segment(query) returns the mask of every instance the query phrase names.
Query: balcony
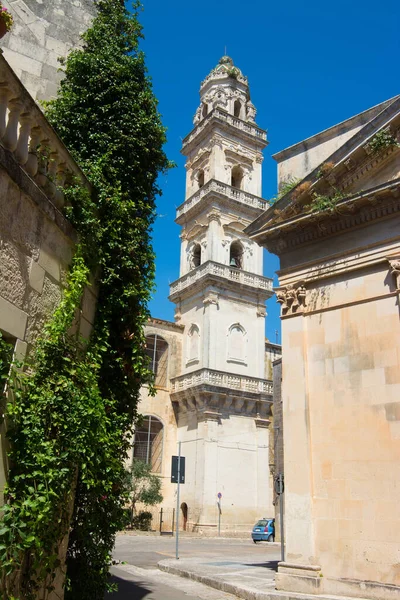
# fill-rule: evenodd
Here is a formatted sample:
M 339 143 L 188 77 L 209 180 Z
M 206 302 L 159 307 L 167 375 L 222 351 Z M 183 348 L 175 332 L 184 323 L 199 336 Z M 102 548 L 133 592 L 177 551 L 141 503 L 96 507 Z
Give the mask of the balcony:
M 272 381 L 240 375 L 204 368 L 197 371 L 171 379 L 171 395 L 190 389 L 201 386 L 210 386 L 232 390 L 232 392 L 239 392 L 255 394 L 260 394 L 272 396 L 273 390 L 273 385 Z
M 173 301 L 179 297 L 180 295 L 200 281 L 204 284 L 204 280 L 208 278 L 220 283 L 229 285 L 234 288 L 246 288 L 250 291 L 264 292 L 265 299 L 273 295 L 272 283 L 272 279 L 268 278 L 233 267 L 212 261 L 206 262 L 177 280 L 170 285 L 170 294 L 169 299 Z
M 202 132 L 206 129 L 211 122 L 222 125 L 228 125 L 234 127 L 237 131 L 258 142 L 259 147 L 263 148 L 267 146 L 267 132 L 258 127 L 254 124 L 235 117 L 220 108 L 214 108 L 195 128 L 189 135 L 184 138 L 182 145 L 182 152 L 185 156 L 190 151 L 190 147 L 193 141 L 200 136 Z
M 259 197 L 216 180 L 212 179 L 196 192 L 177 208 L 176 222 L 180 224 L 192 209 L 197 206 L 202 199 L 208 196 L 224 200 L 227 199 L 238 203 L 245 208 L 250 208 L 253 220 L 263 211 L 270 207 L 267 201 Z

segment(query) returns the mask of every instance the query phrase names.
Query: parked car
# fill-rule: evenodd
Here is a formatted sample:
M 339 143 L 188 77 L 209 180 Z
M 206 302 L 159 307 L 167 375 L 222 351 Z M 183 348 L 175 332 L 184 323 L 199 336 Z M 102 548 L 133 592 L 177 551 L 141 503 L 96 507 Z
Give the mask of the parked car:
M 257 522 L 253 528 L 251 535 L 254 543 L 261 541 L 270 541 L 270 542 L 275 540 L 275 518 L 262 518 Z

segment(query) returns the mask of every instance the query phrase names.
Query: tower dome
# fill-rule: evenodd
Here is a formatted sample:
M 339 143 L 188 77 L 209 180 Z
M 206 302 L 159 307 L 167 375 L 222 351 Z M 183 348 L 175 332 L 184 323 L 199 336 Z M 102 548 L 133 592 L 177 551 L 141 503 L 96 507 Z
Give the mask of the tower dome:
M 235 66 L 231 56 L 223 55 L 216 66 L 202 82 L 200 88 L 200 97 L 201 103 L 195 114 L 194 123 L 196 125 L 202 121 L 210 112 L 216 108 L 223 110 L 236 117 L 246 121 L 249 120 L 254 122 L 255 112 L 255 107 L 250 101 L 250 95 L 247 77 L 242 72 L 239 68 Z

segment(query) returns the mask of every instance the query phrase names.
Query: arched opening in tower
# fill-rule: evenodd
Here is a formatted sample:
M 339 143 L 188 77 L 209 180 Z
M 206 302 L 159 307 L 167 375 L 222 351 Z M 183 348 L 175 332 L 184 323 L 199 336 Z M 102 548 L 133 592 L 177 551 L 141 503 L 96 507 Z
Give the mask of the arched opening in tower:
M 242 268 L 243 247 L 239 241 L 235 241 L 231 243 L 230 250 L 230 256 L 229 265 L 240 269 Z
M 240 101 L 238 100 L 237 99 L 234 103 L 234 116 L 238 118 L 240 118 L 242 105 Z
M 196 244 L 193 249 L 193 268 L 200 266 L 201 262 L 201 248 L 200 244 Z
M 198 183 L 199 190 L 204 184 L 204 179 L 205 177 L 204 172 L 201 168 L 198 173 L 197 179 Z
M 232 168 L 231 175 L 231 186 L 240 189 L 242 188 L 243 176 L 243 172 L 240 166 L 236 166 Z

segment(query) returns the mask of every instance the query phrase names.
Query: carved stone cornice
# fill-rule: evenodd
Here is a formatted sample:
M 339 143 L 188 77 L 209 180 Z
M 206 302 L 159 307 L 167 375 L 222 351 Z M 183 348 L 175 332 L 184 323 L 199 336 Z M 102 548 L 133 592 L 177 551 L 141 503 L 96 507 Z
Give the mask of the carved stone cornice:
M 175 394 L 171 394 L 171 399 L 177 410 L 182 413 L 190 413 L 195 414 L 199 420 L 206 421 L 211 420 L 216 422 L 233 415 L 254 418 L 257 427 L 268 427 L 270 421 L 269 416 L 271 415 L 272 397 L 266 398 L 259 395 L 250 398 L 246 396 L 237 396 L 236 393 L 229 390 L 213 390 L 209 389 L 187 389 Z
M 387 261 L 389 262 L 390 268 L 390 273 L 393 277 L 396 289 L 396 291 L 400 291 L 400 255 L 395 255 L 397 256 L 391 256 L 387 257 Z
M 278 223 L 273 223 L 257 233 L 253 234 L 252 238 L 272 252 L 278 255 L 308 243 L 335 235 L 347 230 L 358 228 L 377 220 L 388 217 L 400 212 L 400 179 L 398 179 L 372 188 L 366 192 L 362 192 L 337 204 L 335 210 L 330 212 L 308 213 L 302 214 Z
M 194 285 L 203 288 L 210 283 L 221 284 L 226 290 L 231 289 L 233 293 L 238 291 L 257 294 L 259 300 L 268 298 L 272 296 L 272 280 L 259 275 L 226 265 L 212 261 L 208 261 L 181 277 L 170 285 L 170 294 L 169 299 L 174 302 L 186 296 L 195 294 Z
M 275 289 L 276 292 L 277 302 L 281 304 L 282 312 L 283 315 L 302 312 L 306 306 L 306 297 L 307 291 L 303 281 L 293 284 L 289 284 L 285 287 L 280 287 Z
M 268 417 L 272 403 L 272 381 L 238 375 L 230 373 L 208 369 L 202 369 L 171 379 L 170 400 L 179 405 L 183 411 L 190 411 L 203 412 L 207 410 L 225 415 L 232 414 L 264 418 Z
M 266 200 L 260 197 L 245 191 L 241 190 L 212 178 L 207 183 L 188 198 L 177 208 L 176 217 L 176 222 L 183 225 L 203 210 L 205 206 L 217 200 L 219 205 L 223 206 L 226 205 L 231 207 L 233 202 L 243 212 L 248 213 L 250 219 L 254 219 L 264 211 L 268 206 Z
M 214 127 L 226 129 L 235 132 L 235 136 L 241 137 L 245 139 L 249 139 L 260 149 L 264 148 L 268 145 L 266 131 L 258 127 L 254 123 L 244 121 L 239 118 L 229 114 L 228 112 L 217 107 L 212 110 L 207 116 L 198 123 L 195 127 L 184 139 L 182 143 L 182 154 L 187 155 L 193 150 L 196 145 L 199 145 L 206 135 L 211 133 Z
M 378 153 L 373 153 L 370 146 L 367 144 L 364 148 L 366 151 L 366 156 L 364 160 L 357 164 L 351 158 L 346 161 L 345 165 L 349 172 L 341 177 L 339 183 L 339 188 L 343 190 L 349 187 L 366 174 L 374 169 L 382 163 L 395 152 L 400 150 L 397 146 L 391 146 Z

